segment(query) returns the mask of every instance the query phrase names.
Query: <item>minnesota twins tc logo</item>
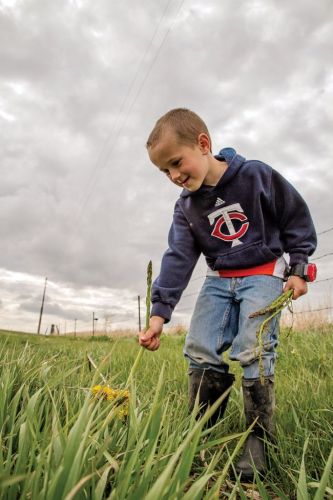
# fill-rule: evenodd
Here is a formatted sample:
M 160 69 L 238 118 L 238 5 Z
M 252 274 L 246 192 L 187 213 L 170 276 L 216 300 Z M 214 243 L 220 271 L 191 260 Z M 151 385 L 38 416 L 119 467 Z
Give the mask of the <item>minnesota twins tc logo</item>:
M 211 234 L 213 236 L 223 240 L 224 241 L 232 241 L 232 247 L 243 243 L 239 240 L 246 232 L 248 230 L 249 224 L 247 221 L 247 217 L 245 216 L 239 202 L 219 209 L 210 214 L 208 217 L 210 224 L 213 225 L 217 217 L 219 217 L 215 224 L 214 228 Z M 242 222 L 240 227 L 237 231 L 233 224 L 232 220 L 237 220 Z M 227 233 L 223 232 L 223 228 L 224 224 L 229 232 Z

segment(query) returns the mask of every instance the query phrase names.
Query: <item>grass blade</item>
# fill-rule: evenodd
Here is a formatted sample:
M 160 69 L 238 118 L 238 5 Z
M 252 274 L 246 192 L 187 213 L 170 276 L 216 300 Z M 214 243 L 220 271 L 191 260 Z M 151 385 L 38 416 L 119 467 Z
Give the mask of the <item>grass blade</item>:
M 309 500 L 308 491 L 306 477 L 305 460 L 305 456 L 306 450 L 308 446 L 309 440 L 309 438 L 307 438 L 304 445 L 301 465 L 298 483 L 297 484 L 297 500 Z

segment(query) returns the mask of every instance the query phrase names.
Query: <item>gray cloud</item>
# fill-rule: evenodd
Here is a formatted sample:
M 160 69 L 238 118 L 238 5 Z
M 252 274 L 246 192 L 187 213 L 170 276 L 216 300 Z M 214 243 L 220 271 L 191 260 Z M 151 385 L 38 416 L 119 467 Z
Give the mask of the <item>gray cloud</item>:
M 333 226 L 331 186 L 333 73 L 330 61 L 333 46 L 332 3 L 325 0 L 316 5 L 309 1 L 285 2 L 265 1 L 234 3 L 211 0 L 207 2 L 153 1 L 110 3 L 105 0 L 94 4 L 84 1 L 50 3 L 38 0 L 0 4 L 0 116 L 2 161 L 0 195 L 1 266 L 6 298 L 2 304 L 2 319 L 15 327 L 16 317 L 11 310 L 38 312 L 38 296 L 22 290 L 23 283 L 5 281 L 6 271 L 25 273 L 36 281 L 38 276 L 47 276 L 64 289 L 75 290 L 83 301 L 88 287 L 92 287 L 99 298 L 95 306 L 102 312 L 113 305 L 120 315 L 133 314 L 123 310 L 118 296 L 144 294 L 146 264 L 152 258 L 156 274 L 167 240 L 167 234 L 178 189 L 167 182 L 149 162 L 144 145 L 155 120 L 168 109 L 179 106 L 190 107 L 203 116 L 211 131 L 215 150 L 230 144 L 247 158 L 258 158 L 271 164 L 291 180 L 307 200 L 319 231 Z M 63 305 L 58 294 L 49 312 L 69 319 L 78 313 L 79 306 Z M 194 298 L 182 299 L 175 321 L 187 320 Z M 333 276 L 332 261 L 329 257 L 320 261 L 319 271 L 324 276 Z M 319 238 L 318 255 L 329 252 L 332 233 Z M 204 266 L 201 260 L 194 276 L 204 275 Z M 185 294 L 196 291 L 200 281 L 194 281 Z M 108 299 L 101 302 L 99 295 L 103 289 Z M 36 324 L 28 313 L 25 323 Z M 320 296 L 313 286 L 313 297 Z

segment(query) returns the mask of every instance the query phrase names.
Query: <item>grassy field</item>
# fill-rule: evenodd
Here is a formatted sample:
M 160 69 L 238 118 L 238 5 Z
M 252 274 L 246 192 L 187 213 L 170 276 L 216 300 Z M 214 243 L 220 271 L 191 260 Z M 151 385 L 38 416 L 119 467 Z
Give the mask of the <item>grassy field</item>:
M 140 348 L 134 339 L 105 340 L 55 337 L 42 337 L 0 331 L 1 350 L 0 435 L 0 498 L 13 499 L 21 498 L 54 500 L 65 499 L 178 499 L 245 498 L 320 499 L 333 497 L 332 463 L 333 459 L 333 378 L 332 373 L 333 327 L 326 327 L 318 330 L 282 332 L 276 377 L 278 445 L 270 449 L 270 471 L 264 481 L 257 480 L 254 486 L 242 485 L 230 479 L 230 473 L 237 454 L 245 438 L 240 385 L 241 373 L 237 365 L 231 364 L 232 371 L 237 374 L 237 382 L 233 388 L 226 416 L 211 432 L 202 428 L 205 421 L 197 421 L 187 413 L 187 367 L 182 355 L 183 336 L 165 336 L 159 351 L 152 353 L 145 351 L 136 369 L 130 389 L 129 416 L 121 418 L 119 412 L 121 401 L 94 400 L 89 389 L 102 381 L 97 370 L 90 371 L 86 354 L 91 354 L 112 388 L 123 388 Z

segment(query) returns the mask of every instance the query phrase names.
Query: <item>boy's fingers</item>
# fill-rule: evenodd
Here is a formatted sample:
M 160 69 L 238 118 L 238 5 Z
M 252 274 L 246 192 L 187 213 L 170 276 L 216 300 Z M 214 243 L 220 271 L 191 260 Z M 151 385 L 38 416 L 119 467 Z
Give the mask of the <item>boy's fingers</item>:
M 139 339 L 145 342 L 145 341 L 149 340 L 153 337 L 154 333 L 148 330 L 149 331 L 144 331 L 139 333 Z
M 289 291 L 287 290 L 292 290 L 293 292 L 292 298 L 294 299 L 295 291 L 294 287 L 289 285 L 288 287 L 288 281 L 287 284 L 284 286 L 283 291 L 284 292 Z
M 151 345 L 151 343 L 153 343 L 152 345 L 154 345 L 156 339 L 155 334 L 154 332 L 150 332 L 150 333 L 142 335 L 139 336 L 139 343 L 145 347 L 147 347 Z
M 297 299 L 306 293 L 302 288 L 302 290 L 296 289 L 294 289 L 293 295 L 293 299 L 295 300 Z
M 160 345 L 160 341 L 158 337 L 154 337 L 154 336 L 146 340 L 139 339 L 139 342 L 142 346 L 151 351 L 154 351 L 158 349 Z
M 146 346 L 150 344 L 151 340 L 151 338 L 150 337 L 146 338 L 144 338 L 140 337 L 139 340 L 140 345 Z
M 139 344 L 144 347 L 147 348 L 148 348 L 151 342 L 151 339 L 143 340 L 140 338 L 139 339 Z
M 148 347 L 147 345 L 147 349 L 151 351 L 154 351 L 158 349 L 160 345 L 160 343 L 159 339 L 155 337 L 155 338 L 152 339 L 149 345 Z
M 293 294 L 292 299 L 295 300 L 307 293 L 307 283 L 300 278 L 296 277 L 296 279 L 293 278 L 295 277 L 291 277 L 287 282 L 284 288 L 284 291 L 293 290 Z

